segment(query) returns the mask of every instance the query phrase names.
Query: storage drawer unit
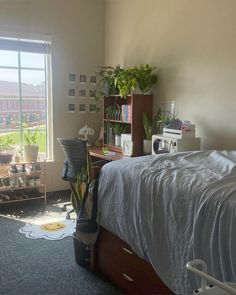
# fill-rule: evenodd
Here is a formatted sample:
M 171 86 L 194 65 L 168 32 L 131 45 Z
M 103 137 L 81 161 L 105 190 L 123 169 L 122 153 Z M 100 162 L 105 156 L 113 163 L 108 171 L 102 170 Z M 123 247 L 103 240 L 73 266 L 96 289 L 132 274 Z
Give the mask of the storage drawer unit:
M 100 232 L 97 244 L 96 266 L 97 270 L 104 274 L 106 277 L 128 294 L 172 294 L 171 292 L 159 278 L 149 263 L 137 256 L 130 248 L 127 243 L 123 242 L 122 240 L 103 229 Z

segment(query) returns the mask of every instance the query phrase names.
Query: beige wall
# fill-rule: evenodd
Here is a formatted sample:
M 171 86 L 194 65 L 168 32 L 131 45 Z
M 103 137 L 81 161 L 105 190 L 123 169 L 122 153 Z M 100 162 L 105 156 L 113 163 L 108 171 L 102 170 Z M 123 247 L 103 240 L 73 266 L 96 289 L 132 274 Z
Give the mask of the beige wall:
M 64 156 L 56 140 L 57 137 L 63 137 L 72 138 L 78 135 L 78 131 L 85 123 L 95 127 L 98 131 L 100 125 L 97 115 L 73 114 L 68 114 L 67 109 L 68 103 L 73 101 L 67 97 L 68 85 L 68 73 L 84 73 L 91 74 L 95 72 L 95 67 L 103 64 L 104 60 L 104 2 L 96 0 L 13 0 L 9 1 L 0 0 L 0 31 L 16 32 L 21 32 L 31 34 L 49 35 L 52 39 L 52 67 L 53 97 L 54 153 L 55 161 L 47 163 L 47 180 L 48 191 L 63 189 L 68 187 L 67 183 L 61 180 L 61 173 Z M 75 102 L 78 104 L 78 98 Z
M 202 149 L 236 149 L 236 40 L 235 36 L 236 26 L 236 20 L 235 16 L 236 6 L 236 0 L 112 0 L 106 2 L 105 61 L 106 66 L 119 64 L 127 66 L 142 63 L 150 63 L 159 67 L 159 82 L 155 92 L 155 102 L 154 111 L 156 110 L 159 101 L 165 99 L 175 99 L 178 116 L 182 119 L 188 119 L 196 123 L 198 136 L 202 137 Z

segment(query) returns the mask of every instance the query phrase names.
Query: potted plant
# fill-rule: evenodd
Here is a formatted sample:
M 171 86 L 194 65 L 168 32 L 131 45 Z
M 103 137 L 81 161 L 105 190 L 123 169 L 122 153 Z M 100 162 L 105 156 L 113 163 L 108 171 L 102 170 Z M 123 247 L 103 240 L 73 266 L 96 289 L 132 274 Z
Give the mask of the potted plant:
M 147 64 L 141 64 L 138 66 L 134 66 L 132 69 L 133 72 L 137 82 L 138 87 L 141 91 L 143 93 L 150 93 L 152 88 L 157 82 L 158 79 L 156 74 L 153 72 L 156 68 Z
M 118 90 L 119 90 L 119 95 L 120 93 L 121 97 L 125 97 L 130 94 L 134 90 L 137 85 L 137 82 L 135 74 L 134 69 L 130 67 L 127 68 L 119 72 L 115 78 L 115 84 Z
M 119 91 L 115 83 L 115 80 L 118 74 L 123 71 L 119 64 L 114 67 L 110 66 L 105 66 L 100 68 L 100 70 L 96 73 L 97 81 L 97 88 L 95 100 L 99 103 L 100 98 L 102 98 L 105 96 L 113 95 L 115 94 L 119 94 Z
M 85 216 L 83 211 L 85 207 L 82 204 L 88 190 L 91 178 L 91 162 L 89 154 L 87 147 L 87 141 L 80 139 L 69 139 L 57 138 L 58 141 L 65 155 L 66 160 L 64 162 L 64 166 L 62 176 L 63 179 L 70 182 L 71 186 L 71 203 L 76 215 L 77 220 L 75 233 L 73 235 L 73 239 L 75 259 L 78 264 L 82 266 L 88 266 L 89 251 L 86 249 L 88 248 L 82 241 L 80 236 L 81 228 L 87 230 L 97 230 L 97 225 L 95 221 L 92 221 L 87 218 L 80 218 Z
M 143 140 L 143 153 L 146 154 L 151 154 L 152 135 L 158 132 L 159 124 L 161 120 L 161 110 L 159 109 L 153 120 L 148 118 L 145 112 L 143 114 L 143 125 L 145 136 L 145 137 Z
M 12 161 L 13 155 L 13 149 L 12 145 L 15 143 L 11 136 L 9 135 L 1 135 L 0 138 L 0 164 L 8 164 Z
M 117 146 L 121 146 L 121 134 L 126 132 L 126 126 L 119 123 L 116 123 L 113 129 L 115 134 L 115 145 Z
M 38 157 L 38 154 L 39 146 L 37 142 L 37 139 L 38 129 L 34 129 L 32 130 L 28 129 L 26 133 L 24 131 L 24 139 L 25 143 L 24 148 L 24 160 L 27 162 L 36 162 Z

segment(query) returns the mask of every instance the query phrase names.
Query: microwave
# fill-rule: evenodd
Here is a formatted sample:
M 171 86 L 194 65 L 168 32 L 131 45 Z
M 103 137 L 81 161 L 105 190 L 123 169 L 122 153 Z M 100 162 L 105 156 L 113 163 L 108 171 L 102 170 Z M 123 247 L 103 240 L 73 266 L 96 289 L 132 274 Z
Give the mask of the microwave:
M 153 135 L 152 138 L 152 155 L 163 153 L 169 153 L 187 151 L 200 150 L 200 138 L 195 137 L 189 138 L 175 138 L 172 136 L 170 137 L 159 134 L 160 135 Z

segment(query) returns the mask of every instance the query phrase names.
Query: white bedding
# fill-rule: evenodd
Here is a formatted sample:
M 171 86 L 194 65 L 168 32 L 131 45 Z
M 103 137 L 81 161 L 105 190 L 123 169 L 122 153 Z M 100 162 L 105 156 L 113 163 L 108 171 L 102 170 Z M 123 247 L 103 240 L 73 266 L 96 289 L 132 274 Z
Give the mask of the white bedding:
M 102 169 L 99 180 L 98 205 L 101 225 L 128 243 L 137 255 L 146 259 L 151 263 L 159 276 L 175 294 L 189 294 L 200 285 L 196 276 L 186 270 L 186 263 L 194 258 L 204 259 L 208 266 L 208 273 L 221 280 L 236 282 L 236 151 L 200 151 L 158 155 L 124 159 L 106 164 Z

